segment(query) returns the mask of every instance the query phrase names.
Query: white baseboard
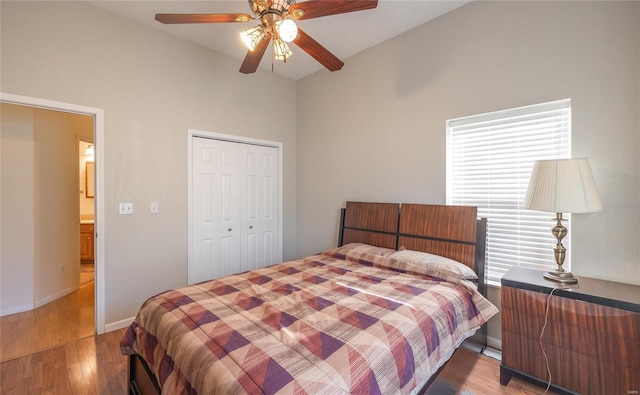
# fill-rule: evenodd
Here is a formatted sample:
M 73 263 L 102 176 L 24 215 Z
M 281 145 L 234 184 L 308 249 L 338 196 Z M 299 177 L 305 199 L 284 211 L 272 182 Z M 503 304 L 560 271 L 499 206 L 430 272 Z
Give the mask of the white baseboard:
M 31 311 L 47 304 L 58 299 L 78 290 L 80 286 L 75 285 L 62 291 L 60 291 L 55 293 L 35 302 L 36 303 L 11 307 L 4 309 L 0 310 L 0 316 L 19 313 L 29 311 Z
M 76 285 L 48 296 L 42 299 L 35 302 L 35 308 L 38 308 L 47 304 L 53 301 L 69 294 L 79 289 L 79 285 Z
M 119 321 L 111 323 L 105 325 L 105 332 L 109 332 L 113 331 L 127 327 L 132 323 L 135 318 L 136 317 L 131 317 L 126 319 Z
M 487 346 L 493 348 L 497 350 L 501 350 L 502 349 L 501 340 L 499 340 L 493 337 L 487 336 Z
M 17 306 L 7 307 L 9 308 L 0 309 L 0 316 L 10 315 L 33 310 L 34 309 L 34 305 L 35 304 L 31 303 L 30 304 L 26 304 Z

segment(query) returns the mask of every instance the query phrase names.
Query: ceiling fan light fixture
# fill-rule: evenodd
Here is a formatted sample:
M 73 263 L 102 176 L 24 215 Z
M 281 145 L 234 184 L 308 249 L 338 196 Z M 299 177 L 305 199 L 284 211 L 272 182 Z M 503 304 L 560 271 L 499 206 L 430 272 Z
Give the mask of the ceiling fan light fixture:
M 279 37 L 285 42 L 291 42 L 297 37 L 298 33 L 298 28 L 295 22 L 291 19 L 284 19 L 276 24 L 276 29 L 277 27 Z
M 342 61 L 303 31 L 297 27 L 297 21 L 333 15 L 348 13 L 376 8 L 379 0 L 308 0 L 296 5 L 297 0 L 247 0 L 253 14 L 240 13 L 156 14 L 155 19 L 159 22 L 166 24 L 227 23 L 243 23 L 252 20 L 260 21 L 261 25 L 246 30 L 240 33 L 241 39 L 248 49 L 239 71 L 245 74 L 250 74 L 256 72 L 269 45 L 273 44 L 272 71 L 275 59 L 285 61 L 293 54 L 286 43 L 293 42 L 301 49 L 330 71 L 340 70 L 344 65 Z
M 259 25 L 249 29 L 241 32 L 240 35 L 243 42 L 248 49 L 252 51 L 256 48 L 257 44 L 265 38 L 265 32 L 262 26 Z
M 273 40 L 274 56 L 275 60 L 281 60 L 286 62 L 287 58 L 289 58 L 293 53 L 285 42 L 279 37 Z
M 286 12 L 289 8 L 292 5 L 296 3 L 296 0 L 273 0 L 271 5 L 270 8 L 278 11 L 282 13 Z

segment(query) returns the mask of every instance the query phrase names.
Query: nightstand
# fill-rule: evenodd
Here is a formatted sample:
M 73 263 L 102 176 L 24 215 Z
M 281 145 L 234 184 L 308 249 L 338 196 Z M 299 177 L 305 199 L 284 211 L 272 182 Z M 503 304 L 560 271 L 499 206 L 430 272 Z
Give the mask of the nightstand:
M 636 395 L 640 393 L 640 286 L 580 277 L 579 282 L 570 289 L 556 289 L 560 284 L 543 278 L 543 271 L 515 267 L 502 278 L 501 300 L 502 310 L 502 359 L 500 373 L 500 384 L 506 385 L 514 374 L 546 386 L 548 375 L 543 354 L 540 347 L 540 335 L 543 328 L 548 301 L 547 325 L 542 338 L 543 349 L 548 356 L 552 387 L 557 392 L 600 395 L 607 394 Z

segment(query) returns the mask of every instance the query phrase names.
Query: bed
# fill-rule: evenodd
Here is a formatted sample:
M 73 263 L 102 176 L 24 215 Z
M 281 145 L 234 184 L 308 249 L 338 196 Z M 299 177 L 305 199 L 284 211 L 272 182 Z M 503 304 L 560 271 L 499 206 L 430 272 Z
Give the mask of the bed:
M 484 281 L 484 248 L 486 219 L 478 219 L 475 207 L 384 203 L 348 202 L 342 211 L 338 247 L 307 257 L 162 293 L 147 300 L 122 339 L 120 351 L 129 356 L 130 394 L 357 394 L 413 394 L 423 392 L 461 343 L 476 332 L 498 310 L 482 296 Z

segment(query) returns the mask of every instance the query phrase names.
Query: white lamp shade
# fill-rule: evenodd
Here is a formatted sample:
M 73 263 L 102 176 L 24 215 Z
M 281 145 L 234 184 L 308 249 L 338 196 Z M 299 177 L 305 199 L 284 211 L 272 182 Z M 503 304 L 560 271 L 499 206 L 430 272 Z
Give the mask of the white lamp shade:
M 523 207 L 530 209 L 560 213 L 584 213 L 598 211 L 603 207 L 587 158 L 577 158 L 575 159 L 543 160 L 535 162 L 532 172 Z
M 298 29 L 296 23 L 291 19 L 286 19 L 281 21 L 276 24 L 279 34 L 280 38 L 285 42 L 291 42 L 297 37 L 298 33 Z

